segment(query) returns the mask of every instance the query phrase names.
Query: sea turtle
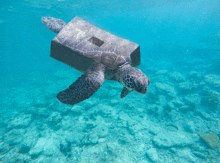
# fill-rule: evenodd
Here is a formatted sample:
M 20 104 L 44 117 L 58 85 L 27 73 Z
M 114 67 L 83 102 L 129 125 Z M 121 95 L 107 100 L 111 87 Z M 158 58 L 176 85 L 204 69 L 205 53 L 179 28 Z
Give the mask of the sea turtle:
M 140 63 L 140 46 L 129 41 L 113 35 L 98 28 L 77 17 L 67 24 L 62 20 L 50 17 L 43 17 L 42 21 L 49 29 L 58 34 L 52 41 L 51 46 L 51 57 L 52 57 L 67 64 L 83 73 L 77 80 L 66 89 L 57 94 L 57 99 L 63 103 L 73 105 L 87 99 L 91 96 L 102 86 L 104 79 L 116 81 L 124 85 L 121 94 L 121 99 L 128 95 L 131 91 L 143 94 L 146 94 L 150 81 L 146 75 L 140 70 L 136 68 Z

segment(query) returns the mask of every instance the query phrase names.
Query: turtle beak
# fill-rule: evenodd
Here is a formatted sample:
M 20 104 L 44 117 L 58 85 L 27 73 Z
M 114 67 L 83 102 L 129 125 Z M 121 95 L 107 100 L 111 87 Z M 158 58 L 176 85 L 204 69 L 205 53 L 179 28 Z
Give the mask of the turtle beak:
M 148 93 L 147 92 L 148 86 L 143 86 L 140 91 L 139 93 L 144 94 Z
M 148 85 L 150 84 L 150 80 L 147 78 L 144 83 L 145 83 L 138 91 L 138 93 L 142 94 L 146 94 L 148 89 Z
M 148 78 L 148 86 L 150 84 L 150 80 Z
M 146 94 L 148 89 L 148 86 L 144 86 L 131 90 L 133 91 L 140 94 Z

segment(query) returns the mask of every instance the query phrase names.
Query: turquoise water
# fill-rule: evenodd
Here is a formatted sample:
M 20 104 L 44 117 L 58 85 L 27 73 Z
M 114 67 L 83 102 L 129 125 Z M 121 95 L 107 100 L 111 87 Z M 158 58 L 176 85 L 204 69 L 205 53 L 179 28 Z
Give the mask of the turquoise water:
M 48 0 L 43 1 L 37 0 L 9 0 L 0 4 L 0 70 L 0 162 L 27 162 L 40 163 L 63 162 L 97 163 L 109 162 L 138 163 L 163 162 L 192 163 L 220 162 L 220 107 L 220 0 L 177 0 L 151 1 L 137 0 L 121 1 L 113 0 L 109 2 L 96 0 L 92 1 Z M 113 81 L 105 81 L 103 85 L 91 98 L 73 106 L 61 104 L 56 98 L 57 93 L 66 88 L 82 74 L 70 67 L 49 57 L 51 40 L 57 35 L 46 28 L 41 21 L 42 16 L 49 16 L 61 19 L 67 23 L 76 16 L 113 34 L 139 44 L 141 48 L 141 64 L 139 68 L 148 76 L 151 81 L 146 95 L 131 93 L 124 99 L 120 99 L 120 93 L 123 85 Z

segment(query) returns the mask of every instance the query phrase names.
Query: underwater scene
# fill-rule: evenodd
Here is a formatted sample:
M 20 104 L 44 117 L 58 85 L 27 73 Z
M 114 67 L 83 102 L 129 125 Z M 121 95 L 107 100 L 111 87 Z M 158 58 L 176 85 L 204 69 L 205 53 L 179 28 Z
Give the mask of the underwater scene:
M 220 0 L 114 0 L 108 1 L 90 0 L 8 0 L 0 2 L 0 153 L 0 163 L 220 163 L 220 7 Z M 140 46 L 140 56 L 128 57 L 127 61 L 140 59 L 140 64 L 133 75 L 135 80 L 140 79 L 142 74 L 146 75 L 150 82 L 146 79 L 144 83 L 146 90 L 141 94 L 126 85 L 120 72 L 129 73 L 132 65 L 128 64 L 129 70 L 119 66 L 128 62 L 110 62 L 111 58 L 115 59 L 111 53 L 106 54 L 105 62 L 96 61 L 105 71 L 96 67 L 84 74 L 62 62 L 50 57 L 51 49 L 51 41 L 57 36 L 63 36 L 62 32 L 70 21 L 76 17 L 78 17 L 87 22 L 122 39 L 128 40 Z M 42 17 L 52 17 L 64 21 L 61 33 L 59 23 L 53 23 L 55 32 L 48 29 L 42 22 Z M 89 55 L 78 61 L 77 65 L 83 67 L 88 66 L 86 60 L 97 53 L 87 53 Z M 114 80 L 104 80 L 107 70 L 113 65 L 117 66 L 111 72 Z M 60 96 L 56 95 L 67 88 L 71 91 L 68 101 L 65 95 Z M 92 36 L 92 42 L 102 47 L 103 41 Z M 91 89 L 87 87 L 102 80 L 99 90 L 96 86 Z M 119 46 L 117 41 L 112 40 L 112 45 Z M 81 99 L 77 102 L 70 103 L 79 96 Z M 121 50 L 133 49 L 130 45 Z M 90 78 L 91 73 L 99 76 Z M 61 53 L 67 51 L 57 48 Z M 75 29 L 74 30 L 67 35 L 72 35 Z M 73 97 L 71 93 L 78 94 Z M 129 82 L 132 83 L 128 74 Z

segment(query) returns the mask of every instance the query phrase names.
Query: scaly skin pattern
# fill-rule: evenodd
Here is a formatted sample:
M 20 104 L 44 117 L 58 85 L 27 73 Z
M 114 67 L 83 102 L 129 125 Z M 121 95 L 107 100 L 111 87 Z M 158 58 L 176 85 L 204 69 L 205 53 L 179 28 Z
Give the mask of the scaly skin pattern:
M 146 94 L 147 92 L 148 86 L 150 83 L 150 81 L 146 75 L 140 70 L 131 66 L 130 64 L 125 64 L 124 66 L 119 69 L 118 74 L 116 74 L 116 78 L 118 82 L 122 83 L 124 87 L 126 87 L 128 90 L 133 91 L 137 93 Z
M 52 31 L 58 34 L 63 28 L 64 27 L 66 26 L 66 23 L 60 19 L 58 19 L 50 17 L 42 17 L 42 21 L 45 26 L 46 26 Z

